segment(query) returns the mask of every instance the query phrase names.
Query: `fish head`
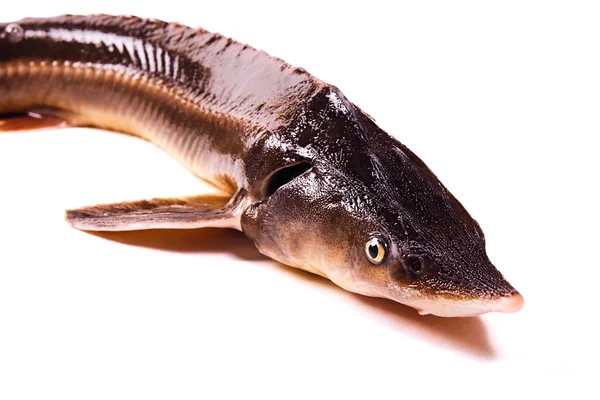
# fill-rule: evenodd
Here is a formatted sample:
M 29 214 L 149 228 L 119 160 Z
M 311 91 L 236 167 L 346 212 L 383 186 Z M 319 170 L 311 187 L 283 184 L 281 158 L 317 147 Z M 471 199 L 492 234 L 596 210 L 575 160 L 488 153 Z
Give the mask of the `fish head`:
M 347 290 L 369 296 L 387 298 L 417 309 L 419 313 L 453 317 L 477 315 L 493 311 L 516 312 L 523 306 L 523 298 L 505 279 L 490 261 L 485 251 L 485 237 L 479 225 L 425 164 L 405 146 L 378 128 L 372 119 L 344 98 L 338 90 L 324 94 L 325 99 L 314 108 L 321 112 L 308 117 L 312 137 L 322 134 L 324 139 L 311 157 L 275 172 L 278 183 L 265 193 L 262 200 L 248 207 L 242 221 L 243 230 L 253 239 L 261 252 L 283 263 L 322 275 Z M 283 179 L 277 176 L 282 170 L 290 175 Z
M 520 310 L 523 305 L 523 298 L 507 281 L 490 260 L 486 252 L 485 236 L 479 224 L 421 160 L 405 146 L 395 141 L 390 141 L 385 149 L 371 148 L 366 155 L 372 167 L 370 179 L 364 173 L 359 186 L 364 192 L 363 196 L 370 199 L 367 213 L 363 215 L 362 224 L 357 224 L 357 229 L 363 239 L 363 255 L 369 262 L 362 261 L 360 280 L 364 282 L 373 282 L 372 294 L 392 299 L 415 308 L 422 314 L 432 314 L 440 316 L 472 316 L 494 311 L 511 313 Z M 385 269 L 382 275 L 378 268 Z

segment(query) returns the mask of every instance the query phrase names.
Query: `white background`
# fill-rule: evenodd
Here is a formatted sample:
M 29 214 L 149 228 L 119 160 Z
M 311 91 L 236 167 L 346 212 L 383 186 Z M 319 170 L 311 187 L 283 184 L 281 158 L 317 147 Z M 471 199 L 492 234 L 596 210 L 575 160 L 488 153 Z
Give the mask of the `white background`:
M 163 2 L 121 1 L 81 2 L 29 1 L 3 3 L 0 19 L 10 21 L 29 16 L 100 12 L 155 17 L 207 28 L 269 52 L 337 86 L 388 131 L 420 155 L 480 223 L 487 237 L 489 257 L 525 297 L 525 309 L 514 315 L 492 314 L 477 318 L 451 319 L 418 316 L 413 310 L 388 301 L 366 298 L 343 291 L 325 280 L 283 266 L 260 255 L 241 233 L 220 230 L 128 233 L 93 235 L 70 229 L 63 220 L 63 209 L 101 202 L 201 193 L 208 189 L 160 149 L 138 139 L 90 128 L 0 135 L 0 399 L 364 398 L 506 398 L 549 394 L 580 398 L 598 398 L 599 297 L 598 138 L 600 131 L 600 11 L 594 2 L 518 1 L 490 2 L 440 1 L 385 3 L 274 2 Z

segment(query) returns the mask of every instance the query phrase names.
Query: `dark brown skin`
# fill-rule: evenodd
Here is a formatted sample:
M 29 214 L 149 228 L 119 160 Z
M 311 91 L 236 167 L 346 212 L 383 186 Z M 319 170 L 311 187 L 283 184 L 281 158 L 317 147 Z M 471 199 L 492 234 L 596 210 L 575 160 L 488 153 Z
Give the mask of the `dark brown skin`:
M 339 90 L 278 59 L 217 34 L 155 20 L 102 16 L 65 16 L 49 19 L 27 19 L 11 24 L 0 24 L 0 114 L 45 110 L 75 125 L 96 126 L 134 134 L 153 142 L 178 158 L 190 170 L 229 193 L 218 200 L 174 199 L 91 207 L 69 213 L 71 224 L 82 229 L 139 229 L 172 223 L 176 227 L 221 226 L 242 229 L 261 252 L 284 263 L 328 277 L 343 288 L 366 295 L 390 298 L 429 313 L 447 316 L 474 315 L 489 311 L 516 311 L 523 305 L 521 296 L 492 265 L 485 252 L 485 239 L 478 224 L 415 154 L 379 128 L 366 114 L 349 102 Z M 374 236 L 381 245 L 370 250 L 383 256 L 381 262 L 372 262 L 364 245 Z

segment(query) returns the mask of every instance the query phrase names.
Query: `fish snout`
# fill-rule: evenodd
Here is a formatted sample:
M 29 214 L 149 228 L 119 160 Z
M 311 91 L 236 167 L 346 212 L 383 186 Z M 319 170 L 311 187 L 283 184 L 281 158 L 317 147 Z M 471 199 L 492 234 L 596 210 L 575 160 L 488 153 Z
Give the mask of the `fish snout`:
M 430 298 L 419 299 L 409 304 L 416 309 L 422 315 L 430 314 L 443 317 L 471 317 L 491 312 L 512 313 L 519 311 L 524 306 L 524 300 L 521 294 L 516 293 L 511 295 L 505 296 L 495 299 L 478 299 L 462 300 L 443 298 L 436 299 Z
M 523 296 L 501 275 L 490 262 L 478 264 L 478 268 L 450 268 L 442 266 L 431 276 L 420 283 L 420 295 L 416 295 L 407 303 L 418 310 L 421 315 L 430 314 L 446 317 L 464 317 L 480 315 L 490 312 L 513 313 L 517 312 L 523 308 L 524 302 Z
M 501 297 L 495 300 L 491 300 L 490 311 L 493 311 L 505 313 L 514 313 L 519 311 L 523 308 L 524 304 L 524 298 L 519 292 L 506 296 Z

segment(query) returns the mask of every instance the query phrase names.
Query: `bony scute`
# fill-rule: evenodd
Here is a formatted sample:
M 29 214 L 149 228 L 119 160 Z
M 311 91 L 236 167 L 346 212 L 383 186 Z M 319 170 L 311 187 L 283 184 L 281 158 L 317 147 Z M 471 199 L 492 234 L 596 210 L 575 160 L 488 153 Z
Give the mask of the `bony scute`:
M 5 27 L 4 31 L 0 37 L 1 39 L 6 39 L 11 43 L 17 43 L 23 40 L 24 36 L 24 29 L 18 24 L 14 23 L 10 23 Z

